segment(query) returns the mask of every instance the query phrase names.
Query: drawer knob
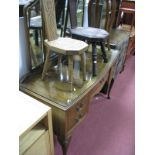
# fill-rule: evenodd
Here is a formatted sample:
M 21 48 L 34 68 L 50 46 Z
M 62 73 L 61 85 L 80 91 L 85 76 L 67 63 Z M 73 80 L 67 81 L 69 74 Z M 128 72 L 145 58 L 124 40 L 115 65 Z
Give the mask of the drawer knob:
M 79 112 L 81 112 L 82 108 L 83 107 L 76 107 L 76 111 Z
M 76 118 L 75 119 L 76 122 L 79 122 L 80 120 L 84 115 L 84 113 L 80 113 L 78 117 Z

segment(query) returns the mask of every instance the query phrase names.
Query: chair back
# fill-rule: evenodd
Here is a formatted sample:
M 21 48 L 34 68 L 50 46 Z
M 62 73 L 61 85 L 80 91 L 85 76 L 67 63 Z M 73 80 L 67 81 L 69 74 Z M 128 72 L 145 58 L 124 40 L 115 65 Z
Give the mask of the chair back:
M 88 20 L 89 26 L 94 27 L 98 27 L 98 28 L 102 27 L 103 28 L 109 32 L 111 31 L 114 21 L 115 17 L 116 5 L 116 0 L 102 0 L 102 4 L 99 0 L 90 0 L 88 6 Z M 101 20 L 105 22 L 102 22 L 102 26 L 101 24 Z M 103 19 L 104 18 L 106 19 Z
M 45 27 L 44 29 L 47 39 L 50 41 L 54 40 L 58 38 L 57 31 L 56 21 L 55 10 L 55 0 L 41 0 L 41 4 L 42 10 L 43 20 Z
M 77 27 L 77 12 L 78 0 L 68 0 L 68 6 L 69 14 L 70 18 L 71 28 L 73 28 Z
M 116 8 L 117 4 L 116 6 L 116 0 L 106 0 L 107 6 L 106 17 L 107 15 L 106 20 L 106 25 L 105 29 L 110 33 L 113 26 L 115 20 Z
M 94 27 L 99 28 L 100 26 L 101 15 L 102 13 L 103 4 L 100 3 L 99 0 L 90 0 L 88 4 L 88 26 L 90 27 Z

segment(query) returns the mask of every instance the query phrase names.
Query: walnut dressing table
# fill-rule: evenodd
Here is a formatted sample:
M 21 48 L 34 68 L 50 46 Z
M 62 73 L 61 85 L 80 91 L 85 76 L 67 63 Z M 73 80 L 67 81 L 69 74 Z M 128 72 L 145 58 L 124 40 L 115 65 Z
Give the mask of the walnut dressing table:
M 82 73 L 79 80 L 77 80 L 81 82 L 70 83 L 66 83 L 60 80 L 56 70 L 52 69 L 48 76 L 45 80 L 41 80 L 41 74 L 42 70 L 36 70 L 20 83 L 20 90 L 29 95 L 41 101 L 51 107 L 52 107 L 52 111 L 53 129 L 58 139 L 58 140 L 62 147 L 63 155 L 66 155 L 68 146 L 71 139 L 72 133 L 75 127 L 80 124 L 80 123 L 85 117 L 88 111 L 89 105 L 93 96 L 100 92 L 106 81 L 110 86 L 110 82 L 113 76 L 115 69 L 115 65 L 119 53 L 120 52 L 116 50 L 112 50 L 108 52 L 107 51 L 108 63 L 102 63 L 102 56 L 98 56 L 97 71 L 97 76 L 95 77 L 92 76 L 92 66 L 91 53 L 88 52 L 86 58 L 86 81 L 82 81 Z M 61 77 L 66 75 L 61 74 Z M 97 54 L 100 55 L 101 53 Z

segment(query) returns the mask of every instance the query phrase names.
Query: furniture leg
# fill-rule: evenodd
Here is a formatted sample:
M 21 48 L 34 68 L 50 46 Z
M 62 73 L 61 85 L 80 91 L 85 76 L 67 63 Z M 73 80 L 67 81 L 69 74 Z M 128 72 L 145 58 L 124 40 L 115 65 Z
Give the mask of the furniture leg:
M 132 18 L 131 29 L 130 29 L 132 32 L 132 28 L 134 24 L 135 18 L 135 13 L 132 14 Z
M 73 80 L 73 57 L 74 56 L 70 55 L 68 57 L 68 61 L 69 75 L 69 82 L 71 82 L 72 84 Z
M 71 140 L 71 136 L 63 138 L 58 137 L 58 140 L 62 148 L 63 154 L 63 155 L 67 155 L 67 151 L 69 146 L 69 144 Z
M 68 20 L 69 10 L 69 3 L 67 1 L 68 5 L 67 3 L 67 9 L 65 17 L 65 22 L 64 20 L 65 25 L 64 23 L 64 28 L 63 33 L 64 31 L 63 36 L 64 38 L 66 36 L 66 32 Z
M 97 73 L 96 69 L 97 71 L 97 56 L 96 43 L 92 43 L 92 68 L 93 76 L 96 76 L 97 75 L 96 71 Z
M 110 37 L 109 39 L 108 37 L 107 42 L 108 51 L 110 51 Z
M 120 25 L 121 15 L 121 11 L 119 11 L 118 14 L 116 25 L 116 27 Z
M 48 48 L 47 49 L 47 50 L 45 62 L 43 69 L 42 75 L 42 79 L 43 81 L 46 73 L 47 73 L 48 65 L 49 54 L 50 52 Z
M 35 36 L 35 45 L 39 46 L 37 45 L 39 45 L 38 36 L 38 30 L 34 30 Z
M 58 55 L 58 69 L 60 70 L 62 67 L 62 55 Z
M 65 9 L 63 9 L 62 16 L 61 29 L 60 27 L 61 31 L 60 35 L 62 38 L 63 34 L 63 30 L 64 24 L 65 13 Z
M 104 63 L 107 63 L 108 62 L 105 49 L 104 44 L 103 42 L 100 42 L 101 49 L 103 56 Z
M 112 79 L 108 87 L 107 96 L 108 99 L 110 99 L 110 95 L 111 89 L 113 85 L 114 81 L 114 79 Z
M 86 78 L 86 62 L 85 55 L 86 57 L 85 53 L 82 53 L 81 56 L 81 67 L 82 65 L 81 69 L 82 68 L 83 79 L 85 82 Z

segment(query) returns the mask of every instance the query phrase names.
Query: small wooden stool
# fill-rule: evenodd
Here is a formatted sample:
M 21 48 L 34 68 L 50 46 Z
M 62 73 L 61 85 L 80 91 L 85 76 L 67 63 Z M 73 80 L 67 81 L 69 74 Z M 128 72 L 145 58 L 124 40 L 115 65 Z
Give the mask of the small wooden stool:
M 74 39 L 68 38 L 61 38 L 61 37 L 57 39 L 52 41 L 45 40 L 45 45 L 46 45 L 48 50 L 46 52 L 46 58 L 42 75 L 42 79 L 44 79 L 45 76 L 48 68 L 48 60 L 50 55 L 50 51 L 53 51 L 59 54 L 59 64 L 61 63 L 61 59 L 62 55 L 64 55 L 68 56 L 68 60 L 69 74 L 69 81 L 72 82 L 73 80 L 73 56 L 75 55 L 79 55 L 81 58 L 82 71 L 83 75 L 83 80 L 86 80 L 86 67 L 85 52 L 88 48 L 88 46 L 85 42 Z
M 48 62 L 50 55 L 50 51 L 52 51 L 60 55 L 59 60 L 59 64 L 61 61 L 62 54 L 68 56 L 69 77 L 69 80 L 72 84 L 73 80 L 73 56 L 75 55 L 79 55 L 81 58 L 82 71 L 83 75 L 83 80 L 86 80 L 86 68 L 85 52 L 88 48 L 88 47 L 87 43 L 84 42 L 79 40 L 68 38 L 66 38 L 58 37 L 57 32 L 56 22 L 55 13 L 55 7 L 54 0 L 42 0 L 41 2 L 42 4 L 43 20 L 45 23 L 45 30 L 47 37 L 47 38 L 44 43 L 47 48 L 45 62 L 42 74 L 42 78 L 43 80 L 47 72 L 48 66 Z

